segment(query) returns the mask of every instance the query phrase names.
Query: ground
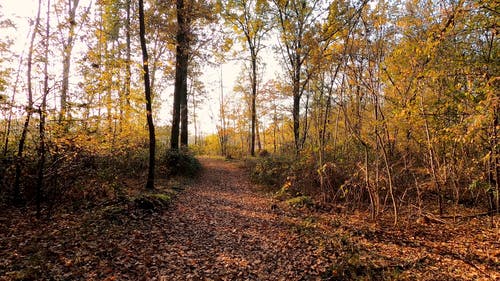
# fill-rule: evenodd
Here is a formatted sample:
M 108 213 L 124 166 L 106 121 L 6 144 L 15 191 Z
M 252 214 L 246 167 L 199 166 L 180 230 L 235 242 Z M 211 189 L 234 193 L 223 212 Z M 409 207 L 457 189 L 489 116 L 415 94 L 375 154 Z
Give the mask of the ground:
M 295 206 L 279 201 L 249 181 L 245 172 L 237 163 L 203 157 L 202 162 L 204 169 L 200 177 L 190 183 L 177 194 L 165 210 L 142 210 L 132 203 L 100 205 L 98 210 L 71 212 L 54 215 L 50 220 L 34 220 L 26 210 L 10 209 L 0 216 L 0 280 L 500 280 L 500 234 L 494 218 L 480 217 L 444 222 L 402 222 L 396 228 L 385 222 L 370 222 L 363 213 L 347 214 L 321 210 L 305 206 Z

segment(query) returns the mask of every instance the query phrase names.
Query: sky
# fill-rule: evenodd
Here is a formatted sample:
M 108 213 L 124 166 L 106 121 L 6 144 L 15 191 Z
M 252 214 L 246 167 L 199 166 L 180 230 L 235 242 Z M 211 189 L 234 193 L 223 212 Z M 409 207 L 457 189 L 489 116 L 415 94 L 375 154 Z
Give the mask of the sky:
M 34 17 L 35 13 L 36 5 L 33 0 L 0 0 L 0 13 L 2 13 L 5 18 L 10 19 L 15 23 L 17 27 L 17 31 L 13 34 L 8 34 L 14 37 L 15 43 L 16 52 L 20 53 L 22 48 L 23 48 L 25 39 L 29 29 L 28 18 Z
M 17 16 L 27 18 L 25 17 L 30 17 L 34 15 L 35 13 L 36 3 L 32 0 L 1 0 L 0 3 L 3 9 L 2 9 L 6 17 L 7 16 L 15 15 Z
M 9 35 L 15 39 L 13 48 L 17 54 L 21 54 L 26 45 L 27 35 L 29 31 L 29 20 L 35 17 L 38 0 L 0 0 L 0 11 L 4 17 L 13 20 L 17 27 L 17 31 Z M 200 78 L 204 83 L 209 95 L 208 103 L 203 106 L 199 111 L 198 119 L 200 122 L 201 131 L 205 134 L 216 133 L 216 126 L 218 118 L 219 106 L 220 85 L 221 71 L 220 67 L 207 67 L 203 71 L 205 74 Z M 224 93 L 227 98 L 234 98 L 234 94 L 232 90 L 242 69 L 242 63 L 237 61 L 232 61 L 222 65 L 222 83 L 224 86 Z M 266 48 L 262 53 L 266 66 L 264 70 L 264 81 L 277 76 L 275 75 L 281 70 L 270 48 Z M 162 96 L 167 96 L 166 102 L 162 104 L 158 115 L 157 123 L 162 124 L 169 124 L 170 120 L 171 105 L 171 101 L 168 97 L 174 89 L 167 89 L 165 93 L 161 93 Z M 88 6 L 90 0 L 80 0 L 80 7 Z

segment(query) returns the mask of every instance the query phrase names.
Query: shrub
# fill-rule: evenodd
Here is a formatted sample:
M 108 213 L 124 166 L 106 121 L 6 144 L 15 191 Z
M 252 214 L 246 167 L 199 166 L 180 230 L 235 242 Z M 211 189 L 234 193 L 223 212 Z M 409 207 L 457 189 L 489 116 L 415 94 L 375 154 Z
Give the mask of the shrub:
M 258 156 L 262 158 L 267 157 L 271 156 L 270 155 L 270 154 L 265 148 L 264 150 L 260 150 Z
M 164 163 L 167 169 L 167 174 L 170 176 L 187 176 L 191 177 L 195 176 L 199 173 L 201 169 L 201 165 L 197 158 L 195 158 L 193 154 L 183 150 L 177 150 L 173 149 L 167 151 L 164 159 L 165 161 Z
M 278 188 L 285 182 L 290 170 L 291 163 L 292 161 L 290 159 L 282 157 L 262 157 L 264 158 L 259 158 L 254 161 L 249 162 L 249 166 L 251 174 L 251 178 L 254 182 L 271 187 Z

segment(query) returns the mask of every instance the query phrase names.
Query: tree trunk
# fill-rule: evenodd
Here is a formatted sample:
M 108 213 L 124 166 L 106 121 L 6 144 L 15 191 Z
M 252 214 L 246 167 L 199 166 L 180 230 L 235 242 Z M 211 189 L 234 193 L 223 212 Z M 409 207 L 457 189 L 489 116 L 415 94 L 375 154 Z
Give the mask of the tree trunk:
M 198 142 L 198 133 L 197 114 L 197 101 L 195 97 L 195 89 L 193 83 L 194 85 L 194 79 L 193 77 L 190 89 L 192 100 L 192 116 L 194 128 L 194 144 L 196 145 L 200 144 Z
M 389 164 L 388 156 L 387 151 L 385 145 L 382 141 L 382 139 L 378 134 L 377 136 L 381 144 L 381 147 L 383 155 L 384 162 L 388 178 L 389 190 L 389 191 L 393 205 L 394 219 L 393 223 L 395 227 L 396 224 L 397 226 L 398 218 L 398 214 L 397 203 L 395 198 L 394 191 L 393 177 L 390 165 Z
M 306 101 L 304 109 L 304 114 L 303 131 L 299 146 L 301 150 L 303 148 L 307 138 L 309 127 L 309 105 L 310 95 L 308 92 L 306 95 Z
M 434 147 L 431 140 L 430 130 L 423 103 L 423 97 L 420 97 L 420 104 L 421 108 L 420 109 L 424 119 L 424 124 L 426 136 L 430 165 L 431 173 L 434 184 L 437 190 L 438 196 L 438 201 L 439 213 L 441 217 L 443 214 L 443 196 L 440 183 L 437 174 L 437 169 L 435 159 Z
M 145 91 L 146 107 L 146 111 L 149 134 L 149 159 L 148 176 L 146 186 L 147 189 L 154 189 L 154 181 L 155 159 L 155 130 L 153 121 L 152 110 L 151 93 L 149 72 L 148 61 L 148 56 L 145 35 L 145 30 L 144 9 L 143 0 L 139 0 L 139 13 L 140 35 L 140 40 L 142 53 L 143 65 L 144 85 Z
M 63 43 L 63 62 L 62 83 L 61 88 L 60 107 L 59 123 L 61 124 L 65 121 L 68 110 L 68 97 L 67 97 L 69 89 L 69 76 L 71 65 L 71 57 L 74 44 L 76 21 L 76 10 L 79 4 L 79 0 L 68 0 L 68 18 L 69 28 L 67 41 Z M 65 130 L 67 130 L 67 124 L 64 125 Z
M 295 147 L 295 151 L 298 156 L 300 149 L 300 101 L 301 97 L 300 92 L 300 72 L 297 70 L 295 70 L 295 74 L 293 78 L 293 108 L 292 112 L 293 120 L 293 130 Z
M 125 86 L 125 103 L 123 111 L 124 111 L 124 118 L 125 122 L 128 122 L 130 118 L 130 104 L 131 82 L 131 25 L 131 0 L 126 0 L 126 28 L 125 26 L 126 34 L 126 63 Z
M 176 9 L 177 7 L 177 18 L 178 26 L 176 38 L 177 42 L 176 53 L 176 68 L 174 92 L 173 113 L 172 120 L 171 143 L 171 149 L 179 149 L 179 139 L 181 116 L 182 113 L 182 120 L 181 145 L 187 145 L 187 120 L 188 122 L 187 113 L 187 83 L 188 61 L 189 44 L 188 31 L 188 20 L 186 17 L 186 9 L 184 0 L 177 0 Z
M 50 25 L 50 0 L 47 0 L 47 14 L 46 25 L 44 59 L 44 72 L 43 87 L 42 100 L 41 105 L 39 109 L 39 139 L 40 139 L 38 155 L 39 156 L 38 163 L 38 170 L 36 190 L 36 213 L 38 219 L 41 215 L 41 205 L 43 185 L 44 173 L 46 159 L 45 136 L 45 127 L 46 105 L 47 98 L 49 91 L 48 82 L 49 78 L 48 73 L 49 47 Z
M 260 125 L 258 120 L 256 120 L 256 136 L 257 151 L 261 151 L 263 146 L 262 144 L 263 142 L 265 146 L 265 134 L 263 134 L 263 140 L 261 140 L 261 138 Z
M 256 129 L 256 105 L 257 83 L 257 56 L 255 52 L 255 49 L 251 47 L 250 52 L 251 50 L 251 60 L 252 74 L 251 81 L 252 85 L 251 102 L 251 139 L 250 152 L 251 156 L 255 156 L 255 151 Z
M 276 104 L 273 104 L 273 111 L 274 109 L 273 118 L 274 125 L 273 128 L 273 153 L 276 154 L 277 150 L 277 131 L 278 127 L 277 108 Z
M 225 109 L 224 92 L 223 88 L 222 71 L 222 66 L 220 69 L 220 95 L 219 99 L 220 113 L 220 128 L 221 134 L 220 132 L 221 154 L 222 156 L 226 156 L 227 151 L 227 147 L 226 126 L 226 114 Z
M 188 101 L 187 90 L 185 95 L 184 92 L 181 96 L 181 104 L 180 108 L 181 112 L 181 125 L 180 132 L 181 146 L 187 148 L 188 144 L 188 107 L 187 105 Z
M 492 201 L 492 210 L 495 210 L 497 214 L 500 213 L 500 181 L 499 177 L 500 171 L 500 163 L 498 138 L 499 116 L 498 106 L 494 106 L 493 111 L 493 117 L 492 132 L 490 150 L 491 155 L 490 159 L 489 172 L 490 183 L 492 187 L 490 194 L 493 195 Z
M 28 102 L 27 109 L 26 107 L 27 114 L 19 142 L 16 164 L 15 176 L 14 185 L 14 202 L 18 204 L 21 200 L 20 191 L 20 184 L 22 169 L 24 148 L 29 127 L 30 120 L 33 112 L 33 97 L 32 74 L 32 69 L 34 46 L 37 31 L 38 31 L 40 20 L 41 0 L 39 0 L 38 5 L 38 9 L 36 18 L 31 37 L 29 50 L 27 64 L 27 72 Z
M 107 114 L 106 115 L 107 126 L 107 130 L 110 135 L 113 133 L 113 125 L 112 127 L 113 119 L 113 107 L 114 109 L 112 95 L 114 85 L 113 80 L 113 75 L 109 75 L 112 73 L 114 66 L 112 65 L 115 59 L 114 55 L 115 41 L 111 42 L 111 48 L 109 47 L 109 43 L 108 39 L 105 43 L 106 74 L 107 72 L 106 79 L 106 88 L 105 105 Z M 113 149 L 113 146 L 110 148 Z M 113 141 L 114 143 L 114 138 Z

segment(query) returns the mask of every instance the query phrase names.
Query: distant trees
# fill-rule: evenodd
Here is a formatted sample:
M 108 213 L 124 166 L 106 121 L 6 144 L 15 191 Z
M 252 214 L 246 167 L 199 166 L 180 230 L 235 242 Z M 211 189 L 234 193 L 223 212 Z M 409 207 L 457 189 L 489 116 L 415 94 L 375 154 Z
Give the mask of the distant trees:
M 259 52 L 264 48 L 263 41 L 273 25 L 270 19 L 268 2 L 256 0 L 235 1 L 229 0 L 223 4 L 223 16 L 227 22 L 237 34 L 237 40 L 242 42 L 244 48 L 248 49 L 249 57 L 248 59 L 250 64 L 248 77 L 250 81 L 251 88 L 250 103 L 251 128 L 250 139 L 250 155 L 255 157 L 255 148 L 257 117 L 256 102 L 257 96 L 258 74 Z
M 498 82 L 493 73 L 498 72 L 498 62 L 492 58 L 500 51 L 495 24 L 491 21 L 495 8 L 492 4 L 478 4 L 473 1 L 445 2 L 404 2 L 401 6 L 384 0 L 371 5 L 366 1 L 291 1 L 272 1 L 270 8 L 278 40 L 272 42 L 285 70 L 285 79 L 277 79 L 271 88 L 265 86 L 265 96 L 272 93 L 292 97 L 281 101 L 262 97 L 260 106 L 264 108 L 262 130 L 263 149 L 268 149 L 284 156 L 301 152 L 298 158 L 308 164 L 291 164 L 290 173 L 282 179 L 325 201 L 369 202 L 372 217 L 377 218 L 387 209 L 391 210 L 396 224 L 404 203 L 416 205 L 418 212 L 435 205 L 439 214 L 470 201 L 497 211 L 499 203 L 498 180 L 499 167 L 498 122 Z M 227 114 L 229 148 L 243 153 L 246 144 L 251 146 L 252 140 L 240 135 L 249 124 L 241 121 L 248 114 L 239 109 L 244 100 L 235 105 L 235 114 Z M 222 12 L 233 19 L 237 33 L 245 34 L 238 19 L 247 20 L 237 7 L 250 1 L 234 3 Z M 251 90 L 251 75 L 248 81 L 240 78 L 236 90 L 249 94 Z M 291 109 L 290 115 L 282 108 Z
M 311 74 L 304 71 L 304 67 L 311 55 L 313 50 L 312 45 L 315 34 L 319 33 L 318 25 L 314 24 L 319 16 L 316 8 L 320 6 L 320 1 L 286 0 L 288 1 L 273 1 L 274 7 L 275 17 L 280 35 L 279 44 L 284 60 L 286 68 L 286 72 L 290 79 L 292 86 L 293 105 L 292 109 L 293 127 L 294 143 L 297 154 L 302 148 L 306 139 L 306 133 L 306 128 L 301 136 L 300 132 L 300 110 L 301 99 L 306 89 Z

